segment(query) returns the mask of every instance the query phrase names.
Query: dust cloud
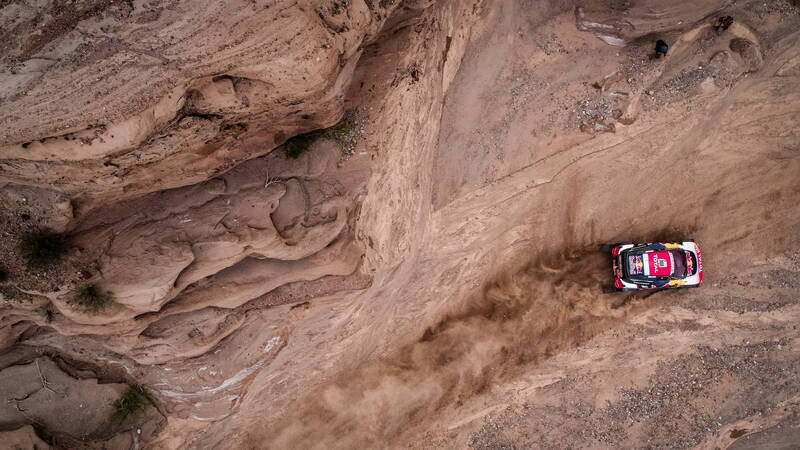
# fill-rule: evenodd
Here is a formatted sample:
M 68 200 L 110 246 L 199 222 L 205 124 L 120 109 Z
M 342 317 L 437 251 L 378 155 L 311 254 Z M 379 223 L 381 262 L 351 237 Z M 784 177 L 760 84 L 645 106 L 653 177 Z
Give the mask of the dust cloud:
M 448 406 L 458 406 L 471 397 L 491 389 L 493 383 L 514 378 L 524 371 L 525 366 L 584 342 L 624 318 L 634 307 L 629 296 L 601 295 L 602 285 L 610 280 L 608 256 L 592 248 L 529 261 L 503 270 L 486 283 L 479 293 L 461 304 L 428 328 L 420 338 L 388 357 L 371 360 L 309 396 L 313 401 L 307 402 L 291 417 L 270 432 L 270 436 L 251 436 L 253 442 L 271 441 L 274 448 L 301 447 L 305 448 L 337 446 L 342 448 L 390 441 L 405 433 L 413 432 L 414 427 Z

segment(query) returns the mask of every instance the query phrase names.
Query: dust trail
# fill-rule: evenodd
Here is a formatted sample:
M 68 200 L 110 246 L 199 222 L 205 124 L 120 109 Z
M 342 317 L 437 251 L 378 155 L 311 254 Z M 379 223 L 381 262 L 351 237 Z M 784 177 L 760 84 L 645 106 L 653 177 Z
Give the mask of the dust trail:
M 576 254 L 542 258 L 500 273 L 484 286 L 480 294 L 470 299 L 427 329 L 419 340 L 402 348 L 391 357 L 370 361 L 300 401 L 293 417 L 287 418 L 266 436 L 251 436 L 254 442 L 270 442 L 273 448 L 337 448 L 370 446 L 388 442 L 405 433 L 414 433 L 415 425 L 432 423 L 425 420 L 445 408 L 458 406 L 471 397 L 488 390 L 493 383 L 513 379 L 527 365 L 579 344 L 616 323 L 630 311 L 631 304 L 615 308 L 612 304 L 618 297 L 601 294 L 601 286 L 610 280 L 608 256 L 596 251 L 581 251 Z

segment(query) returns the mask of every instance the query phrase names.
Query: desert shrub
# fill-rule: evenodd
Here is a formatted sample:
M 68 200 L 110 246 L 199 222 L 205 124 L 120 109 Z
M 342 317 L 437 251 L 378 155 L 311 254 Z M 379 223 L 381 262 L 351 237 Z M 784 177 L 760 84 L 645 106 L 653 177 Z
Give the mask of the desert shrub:
M 325 138 L 333 140 L 342 146 L 352 136 L 355 128 L 354 123 L 348 119 L 344 119 L 335 125 L 326 129 L 321 129 L 315 130 L 292 137 L 284 143 L 284 152 L 288 158 L 295 159 L 305 152 L 320 138 Z
M 602 87 L 598 82 L 594 82 L 592 85 L 592 86 L 594 89 L 598 89 L 598 90 L 602 88 Z
M 96 284 L 92 283 L 80 287 L 69 301 L 70 304 L 87 312 L 92 313 L 96 313 L 101 311 L 107 307 L 112 303 L 112 295 L 110 292 L 102 290 L 102 288 Z
M 62 234 L 46 230 L 41 230 L 23 235 L 19 245 L 20 256 L 24 259 L 28 269 L 42 269 L 58 262 L 67 250 L 68 246 L 66 237 Z
M 46 309 L 44 313 L 46 322 L 49 323 L 50 323 L 54 320 L 55 316 L 55 315 L 54 311 L 50 309 Z
M 132 388 L 128 388 L 119 399 L 115 400 L 112 404 L 113 411 L 111 417 L 113 421 L 117 421 L 119 422 L 130 416 L 134 415 L 144 410 L 149 403 L 146 397 L 138 391 Z
M 8 277 L 8 273 L 5 268 L 1 265 L 0 266 L 0 283 L 7 281 Z
M 344 119 L 332 127 L 325 130 L 327 137 L 336 141 L 341 144 L 349 139 L 353 134 L 355 130 L 355 124 L 352 120 Z

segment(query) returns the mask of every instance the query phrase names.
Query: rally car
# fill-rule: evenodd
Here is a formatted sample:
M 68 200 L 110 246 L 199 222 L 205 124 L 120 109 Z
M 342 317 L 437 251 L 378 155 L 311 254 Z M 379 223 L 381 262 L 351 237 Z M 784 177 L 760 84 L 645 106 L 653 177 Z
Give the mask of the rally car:
M 601 250 L 611 252 L 614 281 L 613 287 L 608 287 L 606 291 L 629 291 L 647 289 L 691 287 L 699 287 L 703 277 L 702 257 L 698 246 L 692 239 L 676 243 L 619 243 L 611 245 L 604 245 Z

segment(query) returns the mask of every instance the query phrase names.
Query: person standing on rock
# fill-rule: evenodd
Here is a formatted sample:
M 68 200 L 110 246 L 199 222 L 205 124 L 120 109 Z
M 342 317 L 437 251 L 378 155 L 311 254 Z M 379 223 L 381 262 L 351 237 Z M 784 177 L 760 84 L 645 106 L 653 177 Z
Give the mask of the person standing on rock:
M 715 21 L 714 26 L 715 31 L 719 34 L 723 31 L 725 31 L 733 24 L 734 20 L 732 16 L 725 16 L 719 18 Z
M 660 39 L 656 41 L 655 52 L 655 58 L 657 59 L 661 57 L 663 55 L 665 58 L 666 56 L 669 48 L 668 44 L 664 41 Z

